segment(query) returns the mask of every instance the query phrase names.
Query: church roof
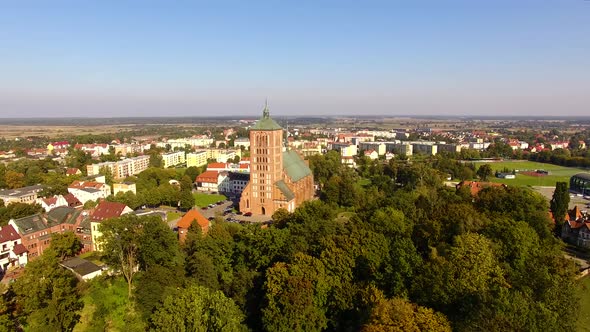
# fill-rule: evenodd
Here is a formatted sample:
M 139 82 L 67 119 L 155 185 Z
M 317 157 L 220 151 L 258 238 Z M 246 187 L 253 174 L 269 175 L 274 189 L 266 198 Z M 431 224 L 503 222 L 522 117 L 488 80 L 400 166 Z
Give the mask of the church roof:
M 295 194 L 292 191 L 283 180 L 280 180 L 275 183 L 275 184 L 277 187 L 285 197 L 287 201 L 290 201 L 295 198 Z
M 302 158 L 294 151 L 290 150 L 283 152 L 283 166 L 288 176 L 292 179 L 293 183 L 313 173 L 310 169 L 306 164 Z
M 269 130 L 267 131 L 276 130 L 281 130 L 282 128 L 278 123 L 271 118 L 270 118 L 268 106 L 266 104 L 263 110 L 263 115 L 256 123 L 252 128 L 251 126 L 251 130 Z

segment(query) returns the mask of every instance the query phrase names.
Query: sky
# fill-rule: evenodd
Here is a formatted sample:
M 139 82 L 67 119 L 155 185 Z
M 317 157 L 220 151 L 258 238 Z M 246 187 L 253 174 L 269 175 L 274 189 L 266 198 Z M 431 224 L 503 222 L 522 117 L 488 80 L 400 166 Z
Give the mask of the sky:
M 523 0 L 453 1 L 449 0 L 375 1 L 255 1 L 150 1 L 76 1 L 0 1 L 0 117 L 124 117 L 147 116 L 235 116 L 260 114 L 266 99 L 273 115 L 385 115 L 389 116 L 460 115 L 575 116 L 590 115 L 590 0 Z

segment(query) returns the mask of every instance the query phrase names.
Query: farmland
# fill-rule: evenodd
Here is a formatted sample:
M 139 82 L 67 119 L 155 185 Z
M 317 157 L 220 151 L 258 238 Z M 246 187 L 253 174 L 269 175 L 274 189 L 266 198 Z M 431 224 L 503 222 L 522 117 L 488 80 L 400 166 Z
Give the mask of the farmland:
M 555 183 L 561 181 L 569 183 L 569 178 L 573 175 L 582 172 L 589 172 L 586 170 L 537 162 L 525 161 L 503 161 L 499 162 L 476 162 L 476 167 L 478 167 L 485 163 L 489 164 L 494 172 L 497 171 L 501 171 L 506 167 L 509 171 L 518 170 L 517 174 L 515 179 L 500 179 L 492 176 L 489 181 L 493 182 L 504 183 L 509 185 L 526 186 L 555 186 Z M 533 176 L 520 173 L 520 172 L 531 171 L 535 171 L 536 170 L 544 170 L 549 172 L 549 174 L 544 176 Z

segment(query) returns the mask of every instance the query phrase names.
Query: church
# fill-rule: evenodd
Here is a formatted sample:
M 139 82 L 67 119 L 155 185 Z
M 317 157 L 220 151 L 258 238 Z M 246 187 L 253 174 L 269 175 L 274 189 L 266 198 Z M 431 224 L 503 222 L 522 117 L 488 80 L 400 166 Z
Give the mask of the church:
M 266 104 L 262 116 L 250 130 L 250 179 L 241 196 L 240 203 L 240 211 L 244 213 L 250 212 L 257 215 L 272 215 L 277 209 L 284 208 L 291 212 L 305 201 L 313 199 L 314 193 L 314 184 L 313 175 L 307 164 L 297 152 L 288 149 L 284 151 L 283 140 L 283 128 L 270 117 L 268 106 Z

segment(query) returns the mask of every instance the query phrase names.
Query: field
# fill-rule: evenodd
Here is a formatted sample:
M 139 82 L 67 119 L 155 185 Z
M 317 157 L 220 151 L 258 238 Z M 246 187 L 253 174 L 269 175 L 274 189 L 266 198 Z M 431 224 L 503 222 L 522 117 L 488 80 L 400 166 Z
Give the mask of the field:
M 204 207 L 217 202 L 222 201 L 227 199 L 226 196 L 217 194 L 216 194 L 194 193 L 193 195 L 195 199 L 195 202 L 198 207 Z
M 586 171 L 582 169 L 554 165 L 550 164 L 527 161 L 503 161 L 501 162 L 475 162 L 476 166 L 478 167 L 485 163 L 490 165 L 493 171 L 501 171 L 505 168 L 511 171 L 513 170 L 526 171 L 534 171 L 538 169 L 541 169 L 549 172 L 549 175 L 543 176 L 533 176 L 517 173 L 516 179 L 500 179 L 493 176 L 489 178 L 491 182 L 496 182 L 519 186 L 549 186 L 554 187 L 556 182 L 561 181 L 569 183 L 569 180 L 572 175 Z
M 582 332 L 585 331 L 590 331 L 590 277 L 586 276 L 580 280 L 583 290 L 581 294 L 581 298 L 579 310 L 579 317 L 576 331 Z

